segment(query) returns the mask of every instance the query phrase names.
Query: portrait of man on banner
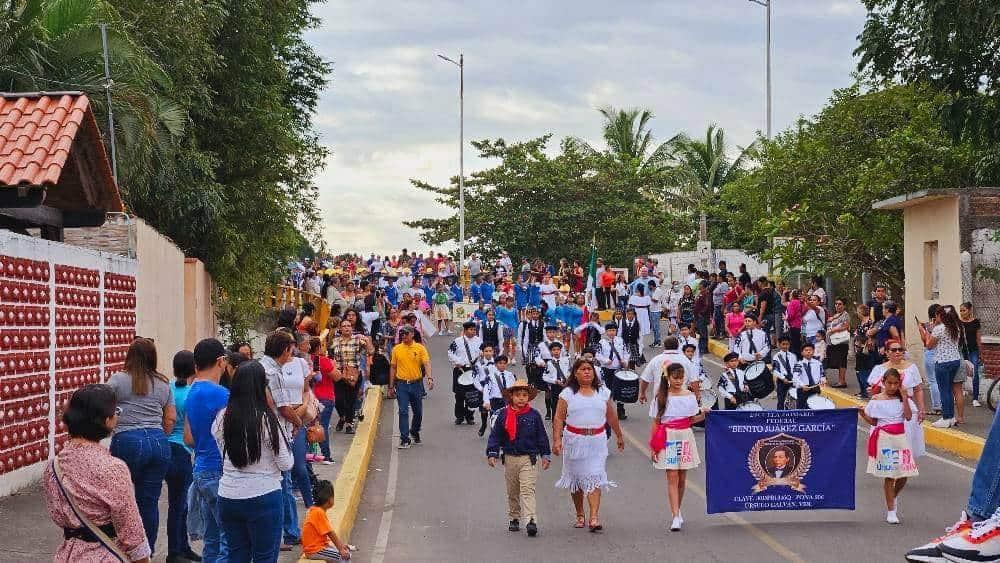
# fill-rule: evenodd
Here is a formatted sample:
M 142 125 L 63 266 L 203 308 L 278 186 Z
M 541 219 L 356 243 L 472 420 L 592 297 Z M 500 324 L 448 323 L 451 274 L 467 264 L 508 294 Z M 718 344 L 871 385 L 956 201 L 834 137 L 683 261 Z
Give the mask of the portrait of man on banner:
M 802 481 L 811 466 L 811 450 L 804 439 L 782 433 L 756 441 L 748 457 L 749 469 L 756 482 L 751 492 L 757 493 L 774 486 L 787 486 L 798 492 L 804 492 L 806 487 Z

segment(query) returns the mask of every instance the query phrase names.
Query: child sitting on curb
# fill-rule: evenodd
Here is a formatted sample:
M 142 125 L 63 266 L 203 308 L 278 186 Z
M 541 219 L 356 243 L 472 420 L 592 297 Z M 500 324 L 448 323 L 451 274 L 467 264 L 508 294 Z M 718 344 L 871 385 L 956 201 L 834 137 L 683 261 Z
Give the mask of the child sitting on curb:
M 330 523 L 326 513 L 334 504 L 334 489 L 332 483 L 327 480 L 321 480 L 316 485 L 313 491 L 314 503 L 308 510 L 303 526 L 301 538 L 304 557 L 309 560 L 332 561 L 349 560 L 354 547 L 343 543 L 336 534 Z
M 494 468 L 499 458 L 504 466 L 510 519 L 508 530 L 514 532 L 519 530 L 521 516 L 527 519 L 526 532 L 531 538 L 537 535 L 535 490 L 538 474 L 537 464 L 540 458 L 542 469 L 548 469 L 550 462 L 550 452 L 549 440 L 541 414 L 530 406 L 530 401 L 536 397 L 538 392 L 526 379 L 520 379 L 502 392 L 509 405 L 500 410 L 490 434 L 486 452 L 489 466 Z

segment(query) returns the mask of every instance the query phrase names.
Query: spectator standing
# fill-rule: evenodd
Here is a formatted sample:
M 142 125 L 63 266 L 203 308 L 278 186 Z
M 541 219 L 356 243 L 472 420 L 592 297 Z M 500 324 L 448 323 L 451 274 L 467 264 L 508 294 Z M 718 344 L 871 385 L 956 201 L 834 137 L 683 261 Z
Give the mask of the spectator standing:
M 881 324 L 876 321 L 877 330 L 876 335 L 876 345 L 882 362 L 886 361 L 887 355 L 884 350 L 886 341 L 892 339 L 905 342 L 903 337 L 904 331 L 904 323 L 902 318 L 898 315 L 899 311 L 896 303 L 892 301 L 886 301 L 883 305 L 883 314 Z
M 107 384 L 114 390 L 117 404 L 122 409 L 112 434 L 110 453 L 125 462 L 128 467 L 135 490 L 135 496 L 150 548 L 154 551 L 159 522 L 159 510 L 158 503 L 164 481 L 171 463 L 171 450 L 167 437 L 172 431 L 177 418 L 171 388 L 166 377 L 156 371 L 157 360 L 155 345 L 151 339 L 137 337 L 126 352 L 125 371 L 113 374 Z
M 791 291 L 790 296 L 786 310 L 786 320 L 789 330 L 789 334 L 791 350 L 797 357 L 801 355 L 802 333 L 802 324 L 805 307 L 802 293 L 797 289 Z
M 707 280 L 702 280 L 700 284 L 700 288 L 694 303 L 694 313 L 696 328 L 699 340 L 699 350 L 708 350 L 709 328 L 712 321 L 712 298 Z
M 323 353 L 321 340 L 317 337 L 310 337 L 309 342 L 311 359 L 314 373 L 317 379 L 313 391 L 315 396 L 322 406 L 320 417 L 320 423 L 324 432 L 324 437 L 319 443 L 324 459 L 321 463 L 325 465 L 333 464 L 329 437 L 330 429 L 330 424 L 335 407 L 335 382 L 340 379 L 341 375 L 334 361 Z
M 193 497 L 189 505 L 199 512 L 205 530 L 189 530 L 189 533 L 201 532 L 204 544 L 202 558 L 205 563 L 228 562 L 228 548 L 222 530 L 219 515 L 218 497 L 219 481 L 222 475 L 222 458 L 212 432 L 212 425 L 219 411 L 225 407 L 229 398 L 229 390 L 218 384 L 228 361 L 225 348 L 218 340 L 211 338 L 198 342 L 193 351 L 195 367 L 195 376 L 185 401 L 185 421 L 184 442 L 194 450 L 194 463 L 190 493 Z
M 935 374 L 935 367 L 934 348 L 927 348 L 925 344 L 923 353 L 924 375 L 930 390 L 931 400 L 931 406 L 929 414 L 940 414 L 942 405 L 941 397 Z M 932 332 L 933 327 L 937 325 L 937 312 L 940 307 L 938 303 L 933 303 L 928 308 L 928 321 L 921 324 L 928 332 Z
M 175 355 L 172 361 L 174 380 L 171 386 L 177 419 L 168 438 L 171 455 L 171 462 L 165 478 L 168 492 L 168 506 L 167 529 L 168 548 L 167 563 L 181 560 L 198 561 L 202 558 L 192 551 L 188 539 L 187 522 L 188 508 L 188 491 L 192 482 L 192 451 L 184 442 L 185 410 L 186 399 L 190 389 L 189 380 L 195 376 L 195 365 L 193 352 L 183 349 Z
M 962 358 L 959 348 L 959 341 L 961 337 L 961 322 L 953 306 L 947 305 L 937 309 L 937 324 L 929 332 L 922 325 L 918 325 L 925 347 L 934 349 L 935 375 L 942 401 L 942 418 L 936 421 L 932 425 L 939 428 L 945 428 L 964 423 L 964 402 L 962 386 L 965 376 L 964 370 L 959 370 Z
M 728 282 L 724 276 L 718 275 L 718 281 L 712 289 L 714 322 L 715 328 L 715 337 L 720 338 L 726 334 L 726 327 L 725 318 L 728 312 L 725 306 L 725 298 L 730 289 Z
M 826 322 L 826 332 L 831 344 L 827 351 L 827 359 L 826 368 L 838 370 L 838 382 L 830 387 L 839 388 L 847 388 L 846 378 L 847 362 L 850 344 L 851 329 L 850 324 L 850 316 L 842 299 L 836 299 L 834 303 L 834 312 Z
M 962 326 L 962 339 L 960 343 L 960 348 L 964 358 L 973 365 L 972 386 L 972 403 L 974 407 L 982 407 L 979 400 L 980 392 L 980 347 L 982 335 L 981 322 L 974 314 L 973 307 L 970 302 L 963 302 L 959 308 L 959 316 Z
M 661 326 L 660 322 L 663 306 L 668 300 L 667 293 L 662 285 L 654 280 L 650 280 L 649 285 L 651 301 L 649 311 L 650 324 L 653 336 L 651 347 L 655 347 L 660 346 L 661 340 Z

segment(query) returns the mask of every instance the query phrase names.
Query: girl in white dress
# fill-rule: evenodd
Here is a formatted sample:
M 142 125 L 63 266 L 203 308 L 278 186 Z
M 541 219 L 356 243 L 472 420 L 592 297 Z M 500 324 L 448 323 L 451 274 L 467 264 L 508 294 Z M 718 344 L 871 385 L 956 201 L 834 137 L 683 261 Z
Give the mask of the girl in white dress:
M 652 333 L 649 313 L 652 302 L 650 296 L 646 295 L 646 287 L 640 284 L 635 287 L 636 293 L 629 297 L 628 306 L 634 309 L 640 326 L 640 335 L 645 336 Z
M 876 365 L 872 370 L 868 378 L 869 394 L 873 395 L 879 392 L 882 379 L 889 369 L 894 369 L 900 374 L 902 388 L 907 394 L 913 416 L 909 419 L 904 421 L 906 436 L 910 441 L 910 445 L 914 459 L 926 455 L 924 432 L 922 425 L 924 401 L 923 394 L 922 379 L 917 365 L 905 359 L 905 345 L 900 341 L 892 338 L 886 342 L 885 348 L 890 360 L 882 364 Z
M 704 419 L 706 410 L 700 407 L 696 396 L 685 387 L 685 369 L 680 363 L 670 363 L 661 377 L 656 398 L 657 404 L 657 415 L 654 419 L 650 440 L 651 458 L 656 469 L 665 470 L 667 485 L 668 498 L 673 519 L 670 526 L 670 531 L 679 531 L 683 523 L 681 512 L 681 506 L 686 485 L 686 476 L 687 470 L 700 466 L 700 458 L 691 425 Z
M 891 524 L 899 524 L 896 500 L 909 478 L 918 475 L 916 460 L 912 453 L 910 443 L 905 434 L 904 422 L 913 418 L 913 413 L 899 372 L 890 367 L 881 379 L 882 392 L 875 395 L 859 413 L 862 418 L 872 425 L 868 442 L 868 458 L 867 473 L 883 478 L 887 512 L 886 521 Z
M 586 523 L 583 504 L 585 495 L 590 509 L 589 527 L 591 532 L 599 532 L 604 529 L 598 518 L 602 491 L 617 485 L 608 479 L 606 468 L 608 450 L 605 425 L 609 425 L 615 434 L 619 451 L 624 451 L 624 440 L 609 389 L 599 381 L 595 365 L 590 360 L 578 359 L 573 365 L 564 390 L 560 393 L 553 425 L 553 454 L 563 457 L 562 473 L 555 487 L 569 489 L 576 511 L 576 528 L 583 528 Z

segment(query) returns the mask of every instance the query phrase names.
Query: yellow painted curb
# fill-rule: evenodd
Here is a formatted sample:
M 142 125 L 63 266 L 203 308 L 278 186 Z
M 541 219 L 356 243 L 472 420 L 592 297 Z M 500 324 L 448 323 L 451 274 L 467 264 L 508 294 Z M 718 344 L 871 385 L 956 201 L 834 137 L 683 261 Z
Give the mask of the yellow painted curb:
M 343 542 L 348 543 L 354 525 L 364 486 L 370 461 L 374 447 L 383 400 L 381 387 L 374 386 L 368 389 L 364 404 L 364 421 L 358 424 L 350 448 L 344 457 L 335 484 L 335 505 L 326 513 L 332 527 Z M 303 563 L 309 561 L 302 556 L 299 561 Z
M 984 438 L 957 430 L 936 428 L 926 421 L 923 425 L 925 440 L 928 445 L 938 448 L 968 459 L 977 460 L 982 454 L 985 444 Z M 824 387 L 823 395 L 829 398 L 840 408 L 854 408 L 864 406 L 865 401 L 829 387 Z M 709 352 L 721 359 L 729 350 L 724 343 L 709 339 Z

